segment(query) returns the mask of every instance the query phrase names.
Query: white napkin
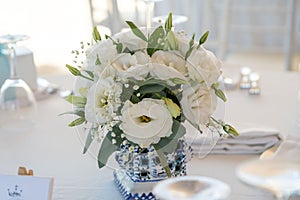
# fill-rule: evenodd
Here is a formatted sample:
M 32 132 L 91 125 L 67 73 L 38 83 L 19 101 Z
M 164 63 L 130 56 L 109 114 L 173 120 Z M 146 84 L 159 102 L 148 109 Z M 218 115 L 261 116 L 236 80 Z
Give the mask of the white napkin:
M 239 136 L 233 137 L 230 136 L 225 138 L 220 138 L 216 133 L 213 137 L 210 133 L 204 133 L 203 135 L 199 134 L 195 135 L 196 134 L 187 134 L 186 138 L 189 142 L 193 150 L 194 155 L 204 156 L 208 154 L 259 154 L 271 147 L 278 144 L 283 140 L 283 136 L 277 130 L 271 129 L 266 129 L 252 128 L 250 129 L 245 129 L 239 132 Z

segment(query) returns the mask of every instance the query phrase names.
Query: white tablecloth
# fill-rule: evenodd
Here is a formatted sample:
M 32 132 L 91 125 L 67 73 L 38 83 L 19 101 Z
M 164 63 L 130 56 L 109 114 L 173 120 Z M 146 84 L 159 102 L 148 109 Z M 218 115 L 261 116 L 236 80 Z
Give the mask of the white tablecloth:
M 56 95 L 42 101 L 38 102 L 39 116 L 37 124 L 33 132 L 21 135 L 13 136 L 4 135 L 0 133 L 0 174 L 16 174 L 18 166 L 24 166 L 33 169 L 36 176 L 47 177 L 54 177 L 54 190 L 53 199 L 58 200 L 62 199 L 67 200 L 71 199 L 98 200 L 122 199 L 113 182 L 112 169 L 107 167 L 101 170 L 97 169 L 97 163 L 92 154 L 82 155 L 83 146 L 81 138 L 75 128 L 68 128 L 67 124 L 75 117 L 71 116 L 58 116 L 59 114 L 72 109 L 72 106 Z M 299 109 L 297 102 L 298 92 L 300 89 L 300 79 L 299 74 L 290 72 L 278 72 L 268 73 L 263 71 L 259 71 L 262 76 L 261 82 L 262 88 L 262 94 L 259 96 L 249 96 L 247 91 L 236 90 L 227 92 L 228 99 L 225 112 L 225 120 L 237 126 L 240 124 L 246 124 L 272 127 L 278 129 L 285 134 L 300 134 L 300 130 L 296 125 L 297 108 Z M 194 157 L 188 165 L 188 173 L 191 175 L 200 175 L 214 177 L 230 184 L 232 191 L 230 198 L 235 200 L 262 199 L 272 199 L 272 195 L 264 191 L 250 187 L 240 182 L 235 175 L 235 167 L 240 163 L 245 160 L 258 157 L 258 155 L 210 155 L 202 159 Z M 63 89 L 71 88 L 74 80 L 71 75 L 63 76 L 50 76 L 46 77 L 49 81 L 59 84 Z

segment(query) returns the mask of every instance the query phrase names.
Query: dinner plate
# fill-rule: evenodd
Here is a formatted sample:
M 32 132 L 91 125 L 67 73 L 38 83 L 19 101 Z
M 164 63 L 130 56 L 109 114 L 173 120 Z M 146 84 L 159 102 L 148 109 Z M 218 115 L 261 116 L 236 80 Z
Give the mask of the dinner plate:
M 213 178 L 201 176 L 183 176 L 181 177 L 171 178 L 160 182 L 154 187 L 153 192 L 155 196 L 159 199 L 164 200 L 178 199 L 183 200 L 208 200 L 206 199 L 215 200 L 222 200 L 227 199 L 230 193 L 230 189 L 229 185 L 219 180 Z

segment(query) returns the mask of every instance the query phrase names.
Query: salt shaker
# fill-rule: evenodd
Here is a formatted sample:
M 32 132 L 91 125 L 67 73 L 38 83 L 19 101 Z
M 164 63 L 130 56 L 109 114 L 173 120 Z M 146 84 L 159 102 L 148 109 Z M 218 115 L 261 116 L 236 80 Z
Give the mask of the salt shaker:
M 241 74 L 240 83 L 240 89 L 249 89 L 251 87 L 250 76 L 249 78 L 251 71 L 252 70 L 248 67 L 242 67 L 240 70 L 240 76 Z
M 250 87 L 248 92 L 249 92 L 250 95 L 259 95 L 261 90 L 259 85 L 259 81 L 260 77 L 258 73 L 252 72 L 249 76 L 250 83 Z

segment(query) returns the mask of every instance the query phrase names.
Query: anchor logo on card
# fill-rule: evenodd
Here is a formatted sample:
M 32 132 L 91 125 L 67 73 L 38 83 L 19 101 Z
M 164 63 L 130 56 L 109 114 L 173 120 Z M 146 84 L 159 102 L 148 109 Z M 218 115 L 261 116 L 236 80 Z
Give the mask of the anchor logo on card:
M 18 188 L 20 187 L 17 185 L 15 185 L 13 189 L 11 188 L 9 188 L 7 189 L 9 200 L 21 200 L 22 198 L 22 194 L 23 190 Z

